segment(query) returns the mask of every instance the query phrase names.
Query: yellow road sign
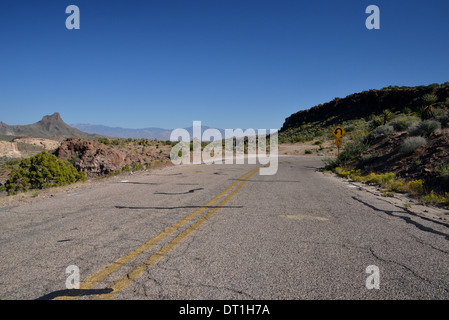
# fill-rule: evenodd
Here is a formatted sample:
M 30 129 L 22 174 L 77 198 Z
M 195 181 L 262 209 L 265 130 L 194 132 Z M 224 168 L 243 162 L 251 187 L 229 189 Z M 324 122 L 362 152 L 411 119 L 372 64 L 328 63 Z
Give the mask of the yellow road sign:
M 338 147 L 342 145 L 342 139 L 340 138 L 341 139 L 336 139 L 335 142 L 336 146 L 338 146 Z
M 346 132 L 342 127 L 338 126 L 331 132 L 338 138 L 336 139 L 341 139 L 344 135 Z

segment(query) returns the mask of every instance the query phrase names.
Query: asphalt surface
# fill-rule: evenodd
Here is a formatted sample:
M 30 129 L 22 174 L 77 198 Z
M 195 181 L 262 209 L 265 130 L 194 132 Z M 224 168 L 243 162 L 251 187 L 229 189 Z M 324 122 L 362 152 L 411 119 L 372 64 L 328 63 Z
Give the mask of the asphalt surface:
M 111 178 L 98 185 L 55 194 L 52 198 L 37 198 L 21 204 L 0 208 L 0 299 L 270 299 L 274 300 L 331 299 L 449 299 L 449 226 L 421 218 L 368 192 L 351 187 L 348 183 L 317 171 L 322 165 L 320 157 L 281 157 L 277 175 L 263 176 L 257 173 L 258 165 L 200 165 L 178 166 Z M 71 275 L 65 272 L 68 266 L 77 266 L 80 272 L 80 289 L 67 290 L 66 281 Z M 366 284 L 375 276 L 366 272 L 369 265 L 378 267 L 378 289 L 368 289 Z

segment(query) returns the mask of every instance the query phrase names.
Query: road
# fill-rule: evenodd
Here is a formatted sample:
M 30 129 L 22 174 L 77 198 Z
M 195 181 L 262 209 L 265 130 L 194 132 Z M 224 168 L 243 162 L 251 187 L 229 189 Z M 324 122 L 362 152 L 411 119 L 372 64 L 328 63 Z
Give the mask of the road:
M 38 198 L 16 205 L 0 208 L 0 299 L 255 299 L 286 300 L 323 299 L 449 299 L 449 230 L 447 225 L 418 217 L 378 196 L 351 186 L 342 180 L 316 171 L 323 165 L 319 157 L 286 157 L 281 157 L 277 174 L 272 176 L 258 175 L 258 165 L 198 165 L 176 166 L 107 179 L 97 185 L 58 193 L 50 198 Z M 66 281 L 73 276 L 65 271 L 68 266 L 75 266 L 79 269 L 80 289 L 67 290 Z M 367 278 L 373 284 L 378 280 L 378 288 L 367 288 Z M 366 272 L 369 266 L 376 266 L 379 273 Z

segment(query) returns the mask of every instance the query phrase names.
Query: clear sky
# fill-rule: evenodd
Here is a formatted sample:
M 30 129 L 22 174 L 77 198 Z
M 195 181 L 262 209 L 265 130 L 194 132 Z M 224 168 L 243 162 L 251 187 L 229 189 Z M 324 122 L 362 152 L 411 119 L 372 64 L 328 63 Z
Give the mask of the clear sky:
M 0 120 L 9 124 L 27 124 L 36 122 L 44 115 L 58 111 L 66 123 L 86 123 L 133 128 L 155 127 L 174 128 L 191 126 L 195 119 L 206 125 L 224 128 L 280 128 L 286 118 L 293 113 L 352 93 L 394 85 L 416 86 L 449 81 L 449 0 L 387 0 L 317 0 L 311 1 L 289 0 L 111 0 L 1 0 L 0 5 Z M 372 3 L 380 8 L 380 30 L 367 30 L 365 8 Z M 66 7 L 73 4 L 80 8 L 80 30 L 66 29 Z

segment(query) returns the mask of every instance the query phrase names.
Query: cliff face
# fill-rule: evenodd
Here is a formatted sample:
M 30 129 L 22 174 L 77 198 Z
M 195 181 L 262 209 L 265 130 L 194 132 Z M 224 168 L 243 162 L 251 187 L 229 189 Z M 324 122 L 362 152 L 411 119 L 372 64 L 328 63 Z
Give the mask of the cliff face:
M 378 90 L 372 90 L 354 94 L 341 99 L 337 98 L 332 101 L 293 114 L 286 119 L 281 130 L 281 132 L 291 128 L 298 127 L 307 122 L 323 121 L 329 118 L 329 124 L 336 123 L 347 120 L 366 117 L 372 114 L 377 114 L 386 109 L 390 109 L 401 110 L 405 108 L 416 109 L 422 106 L 422 97 L 427 94 L 433 94 L 437 95 L 440 101 L 445 101 L 449 96 L 449 83 L 440 86 L 436 85 L 413 87 L 391 87 Z

